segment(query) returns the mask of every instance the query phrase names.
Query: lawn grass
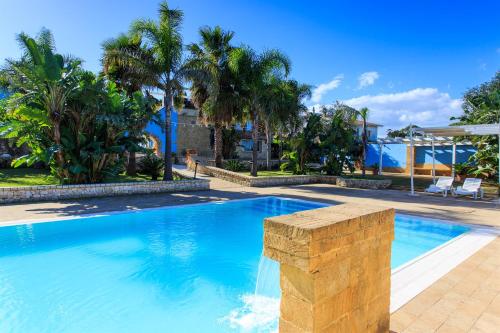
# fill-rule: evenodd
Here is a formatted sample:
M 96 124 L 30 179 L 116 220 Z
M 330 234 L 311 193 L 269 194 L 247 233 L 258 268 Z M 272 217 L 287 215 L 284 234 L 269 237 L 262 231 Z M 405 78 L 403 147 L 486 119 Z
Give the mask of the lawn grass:
M 56 177 L 52 176 L 48 170 L 43 169 L 23 168 L 17 169 L 0 169 L 0 187 L 34 186 L 43 185 L 59 185 L 59 181 Z M 121 174 L 117 176 L 105 180 L 105 183 L 133 182 L 150 181 L 150 176 L 139 174 L 136 176 L 129 176 L 125 174 Z
M 9 187 L 26 186 L 49 185 L 55 185 L 59 184 L 58 179 L 50 175 L 49 171 L 42 169 L 21 168 L 17 169 L 0 169 L 0 187 Z

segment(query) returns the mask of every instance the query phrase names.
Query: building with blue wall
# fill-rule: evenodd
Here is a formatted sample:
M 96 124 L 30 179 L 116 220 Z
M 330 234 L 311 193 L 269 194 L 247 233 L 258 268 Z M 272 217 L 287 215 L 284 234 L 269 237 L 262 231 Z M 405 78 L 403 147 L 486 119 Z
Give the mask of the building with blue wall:
M 392 172 L 402 172 L 409 173 L 410 165 L 410 146 L 404 143 L 395 143 L 393 144 L 384 144 L 382 151 L 382 165 L 383 171 Z M 429 144 L 425 146 L 414 146 L 414 167 L 416 173 L 425 174 L 431 174 L 433 162 L 432 153 L 432 148 Z M 438 174 L 446 174 L 451 173 L 453 156 L 453 146 L 449 145 L 435 145 L 435 168 Z M 477 151 L 473 145 L 456 144 L 455 164 L 467 162 L 472 155 Z M 380 146 L 377 142 L 368 145 L 366 160 L 366 166 L 371 167 L 378 166 L 380 162 Z
M 406 171 L 407 163 L 406 159 L 407 155 L 407 144 L 389 144 L 384 146 L 382 153 L 382 164 L 385 169 L 395 171 L 399 171 L 403 172 L 405 169 Z M 367 148 L 366 164 L 369 168 L 379 164 L 380 158 L 380 148 L 378 144 L 369 144 Z
M 157 150 L 161 153 L 164 151 L 165 141 L 165 132 L 162 126 L 151 121 L 146 127 L 146 132 L 151 136 L 150 139 L 149 147 L 153 148 Z M 177 153 L 177 133 L 178 113 L 175 111 L 171 111 L 171 148 L 173 153 Z M 165 120 L 165 109 L 163 106 L 160 110 L 161 118 Z
M 184 106 L 181 110 L 173 110 L 171 113 L 171 136 L 170 141 L 172 153 L 182 156 L 188 149 L 197 151 L 199 155 L 212 156 L 213 135 L 210 128 L 199 122 L 198 111 L 190 101 L 186 99 Z M 164 127 L 152 122 L 147 125 L 146 130 L 149 140 L 149 147 L 154 149 L 158 155 L 163 155 L 166 140 Z M 163 107 L 160 111 L 162 120 L 165 120 L 165 110 Z

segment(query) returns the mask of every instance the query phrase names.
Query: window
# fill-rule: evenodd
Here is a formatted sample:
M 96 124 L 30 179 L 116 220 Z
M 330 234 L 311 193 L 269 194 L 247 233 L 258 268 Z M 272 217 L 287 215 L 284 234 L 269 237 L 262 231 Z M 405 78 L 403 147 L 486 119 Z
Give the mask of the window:
M 243 139 L 240 141 L 240 145 L 243 149 L 243 151 L 247 152 L 251 152 L 253 148 L 253 140 L 251 139 Z M 262 144 L 263 144 L 262 140 L 259 140 L 257 149 L 259 152 L 262 151 Z
M 243 151 L 252 151 L 253 144 L 253 140 L 249 139 L 243 139 L 240 141 L 240 145 L 243 149 Z

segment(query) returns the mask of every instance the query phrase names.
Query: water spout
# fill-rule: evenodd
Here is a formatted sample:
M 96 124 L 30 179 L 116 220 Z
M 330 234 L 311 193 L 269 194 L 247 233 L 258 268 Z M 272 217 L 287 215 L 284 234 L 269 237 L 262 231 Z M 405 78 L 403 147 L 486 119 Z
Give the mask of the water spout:
M 281 297 L 280 282 L 280 270 L 279 263 L 273 260 L 266 257 L 262 253 L 259 263 L 255 293 L 256 296 L 262 296 L 274 298 L 278 299 Z

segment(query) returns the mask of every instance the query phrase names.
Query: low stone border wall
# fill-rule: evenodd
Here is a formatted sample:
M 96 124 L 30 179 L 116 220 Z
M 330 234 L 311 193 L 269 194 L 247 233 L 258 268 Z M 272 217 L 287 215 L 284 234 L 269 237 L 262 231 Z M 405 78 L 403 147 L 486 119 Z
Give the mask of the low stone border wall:
M 46 201 L 66 199 L 97 197 L 120 196 L 125 195 L 158 193 L 210 190 L 210 181 L 203 179 L 186 179 L 188 180 L 168 181 L 152 181 L 119 183 L 97 184 L 67 185 L 53 185 L 33 186 L 11 187 L 0 187 L 0 204 L 13 203 L 32 201 Z
M 337 177 L 333 176 L 319 175 L 302 175 L 280 176 L 267 176 L 253 177 L 219 168 L 204 165 L 200 163 L 197 168 L 197 172 L 245 186 L 254 187 L 283 186 L 288 185 L 297 185 L 317 183 L 335 184 Z M 195 167 L 195 164 L 191 158 L 187 158 L 187 165 L 189 169 L 194 171 Z
M 338 177 L 336 184 L 342 187 L 360 188 L 371 189 L 386 189 L 392 185 L 392 181 L 389 179 L 368 179 L 348 178 Z
M 250 186 L 259 187 L 276 186 L 293 185 L 312 184 L 316 183 L 331 184 L 335 184 L 337 177 L 333 176 L 319 175 L 292 175 L 290 176 L 281 176 L 259 177 L 250 177 Z

